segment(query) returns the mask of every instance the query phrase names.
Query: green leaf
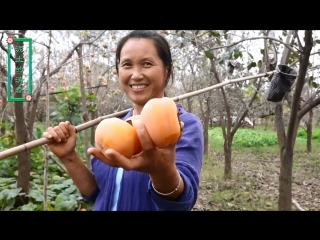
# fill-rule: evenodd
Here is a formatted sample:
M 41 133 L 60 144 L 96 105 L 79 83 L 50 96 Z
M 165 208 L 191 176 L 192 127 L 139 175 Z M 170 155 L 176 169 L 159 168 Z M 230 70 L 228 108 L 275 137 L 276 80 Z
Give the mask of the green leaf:
M 70 199 L 69 196 L 68 196 L 64 194 L 59 194 L 59 196 L 55 199 L 55 203 L 54 203 L 56 210 L 62 211 L 69 210 L 73 210 L 77 207 L 78 203 L 77 204 L 76 198 Z
M 320 40 L 316 40 L 314 41 L 318 44 L 320 44 Z
M 0 187 L 3 183 L 3 186 L 5 184 L 9 184 L 15 182 L 16 182 L 16 180 L 12 178 L 0 178 Z
M 310 82 L 312 82 L 314 80 L 314 76 L 310 76 L 309 81 Z
M 204 51 L 206 57 L 212 60 L 213 58 L 213 53 L 210 51 Z
M 21 188 L 17 188 L 15 189 L 11 189 L 7 196 L 7 199 L 14 198 L 19 195 L 20 191 L 23 189 Z
M 249 58 L 250 57 L 252 60 L 253 58 L 252 53 L 251 55 L 248 51 Z
M 283 36 L 287 36 L 287 31 L 285 30 L 283 30 L 282 34 Z
M 49 202 L 47 205 L 47 210 L 50 211 L 54 211 L 55 209 Z
M 72 184 L 69 188 L 65 189 L 65 193 L 68 194 L 72 194 L 73 193 L 78 189 L 73 185 Z
M 257 66 L 256 62 L 252 62 L 248 65 L 247 69 L 248 68 L 249 71 L 252 67 L 256 67 Z
M 0 194 L 0 200 L 5 199 L 6 199 L 10 191 L 10 189 L 5 189 L 1 191 Z
M 42 136 L 42 132 L 43 132 L 41 128 L 37 127 L 36 126 L 35 133 L 35 134 L 37 138 L 41 138 Z
M 43 196 L 42 192 L 41 192 L 38 190 L 31 190 L 29 194 L 29 197 L 34 199 L 35 201 L 39 202 L 43 202 Z
M 319 85 L 315 82 L 313 80 L 312 85 L 314 88 L 318 88 Z
M 68 186 L 73 185 L 74 184 L 72 179 L 68 179 L 64 181 L 63 184 L 63 185 Z
M 260 59 L 258 62 L 258 68 L 261 68 L 262 66 L 262 61 Z
M 52 179 L 54 181 L 62 182 L 66 179 L 63 177 L 61 177 L 57 175 L 53 176 Z
M 21 211 L 33 211 L 39 206 L 31 202 L 27 203 L 29 204 L 24 205 L 21 207 Z
M 242 58 L 242 52 L 238 50 L 240 49 L 236 48 L 235 47 L 234 54 L 234 58 L 236 59 L 240 57 Z
M 210 31 L 211 35 L 215 37 L 220 37 L 220 34 L 217 32 L 213 30 L 214 31 Z
M 218 44 L 218 45 L 222 45 L 221 40 L 218 38 L 216 38 L 216 40 Z
M 48 186 L 49 189 L 54 190 L 61 190 L 65 188 L 65 185 L 63 184 L 50 184 L 52 185 Z
M 8 200 L 7 198 L 6 205 L 7 205 L 5 209 L 4 210 L 4 211 L 8 211 L 13 208 L 15 201 L 15 199 L 13 198 L 9 198 Z
M 69 201 L 65 201 L 60 205 L 60 209 L 63 210 L 70 210 L 68 211 L 73 210 L 77 207 L 77 202 L 74 200 L 67 200 Z
M 54 111 L 49 115 L 52 117 L 54 117 L 58 115 L 59 113 L 59 111 Z

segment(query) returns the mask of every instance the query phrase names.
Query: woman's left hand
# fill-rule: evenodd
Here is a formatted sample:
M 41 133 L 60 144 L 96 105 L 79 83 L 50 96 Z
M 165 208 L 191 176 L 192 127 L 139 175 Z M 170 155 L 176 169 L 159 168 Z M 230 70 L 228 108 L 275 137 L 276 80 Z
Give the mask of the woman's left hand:
M 145 127 L 142 123 L 137 121 L 136 126 L 136 131 L 141 143 L 143 150 L 141 153 L 133 156 L 129 159 L 112 149 L 108 149 L 104 151 L 96 148 L 89 148 L 88 153 L 94 156 L 101 161 L 113 167 L 120 167 L 127 171 L 134 170 L 147 173 L 150 175 L 151 180 L 158 191 L 165 193 L 170 192 L 175 189 L 179 180 L 183 182 L 180 176 L 177 172 L 175 161 L 175 149 L 176 143 L 171 145 L 164 149 L 159 149 L 155 147 Z M 181 129 L 183 129 L 184 124 L 180 121 Z M 175 194 L 168 198 L 172 198 Z

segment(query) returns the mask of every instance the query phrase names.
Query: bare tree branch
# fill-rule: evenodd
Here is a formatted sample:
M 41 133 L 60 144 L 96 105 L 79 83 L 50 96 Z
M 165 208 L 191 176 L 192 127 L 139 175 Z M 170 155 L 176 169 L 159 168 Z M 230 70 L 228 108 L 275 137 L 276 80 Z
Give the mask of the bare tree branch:
M 260 36 L 262 37 L 257 37 L 247 38 L 243 39 L 228 45 L 223 46 L 219 46 L 208 49 L 208 50 L 212 50 L 224 48 L 229 48 L 238 44 L 245 41 L 260 39 L 268 39 L 279 42 L 286 46 L 287 48 L 291 50 L 294 55 L 299 58 L 299 54 L 295 51 L 295 49 L 288 44 L 278 39 L 272 37 Z M 296 50 L 299 51 L 300 53 L 300 50 Z
M 302 107 L 298 113 L 298 119 L 301 120 L 301 118 L 313 108 L 317 106 L 318 105 L 320 105 L 320 98 L 318 98 L 306 104 Z
M 300 40 L 298 33 L 298 30 L 295 30 L 295 36 L 297 39 L 300 51 L 303 51 L 303 47 Z
M 0 40 L 0 46 L 3 51 L 7 52 L 8 50 L 3 46 L 2 42 L 3 36 L 3 32 Z M 10 58 L 15 62 L 16 61 L 15 57 L 11 54 L 10 53 Z

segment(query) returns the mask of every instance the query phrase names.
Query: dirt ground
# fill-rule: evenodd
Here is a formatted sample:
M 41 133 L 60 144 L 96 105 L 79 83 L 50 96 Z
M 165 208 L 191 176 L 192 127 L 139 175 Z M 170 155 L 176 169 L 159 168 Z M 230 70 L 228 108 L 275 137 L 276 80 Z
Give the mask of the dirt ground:
M 278 154 L 261 152 L 261 153 L 240 152 L 233 151 L 233 160 L 232 164 L 233 170 L 233 180 L 223 181 L 223 165 L 224 157 L 223 153 L 212 153 L 210 159 L 204 162 L 201 176 L 200 189 L 197 202 L 193 210 L 196 211 L 244 211 L 248 210 L 253 211 L 277 211 L 279 188 L 279 183 L 280 161 Z M 300 207 L 305 211 L 320 211 L 320 153 L 314 153 L 310 155 L 303 153 L 297 153 L 294 155 L 293 174 L 293 202 L 297 202 Z M 293 203 L 292 210 L 302 211 Z

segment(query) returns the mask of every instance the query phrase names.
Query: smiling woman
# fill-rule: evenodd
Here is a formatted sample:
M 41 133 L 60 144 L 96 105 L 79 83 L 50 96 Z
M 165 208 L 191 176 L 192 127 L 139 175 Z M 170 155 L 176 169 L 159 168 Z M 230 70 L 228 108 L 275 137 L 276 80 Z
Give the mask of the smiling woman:
M 203 141 L 202 126 L 200 120 L 194 115 L 185 111 L 180 104 L 175 104 L 177 109 L 183 130 L 178 141 L 161 149 L 154 146 L 146 127 L 142 122 L 137 122 L 135 126 L 143 151 L 129 158 L 124 156 L 112 149 L 103 150 L 96 148 L 88 148 L 88 153 L 92 155 L 92 169 L 90 170 L 85 166 L 75 151 L 76 134 L 69 122 L 63 122 L 53 128 L 49 128 L 43 133 L 44 137 L 56 140 L 48 145 L 50 149 L 64 164 L 69 174 L 85 199 L 94 202 L 94 211 L 155 211 L 164 210 L 191 211 L 197 199 L 199 184 L 199 177 L 202 164 L 203 152 Z M 173 69 L 170 48 L 165 38 L 154 31 L 142 31 L 138 30 L 132 32 L 120 40 L 116 52 L 116 66 L 119 83 L 123 90 L 131 101 L 133 108 L 120 120 L 126 120 L 130 117 L 140 115 L 143 108 L 149 100 L 164 97 L 166 84 L 173 75 Z

